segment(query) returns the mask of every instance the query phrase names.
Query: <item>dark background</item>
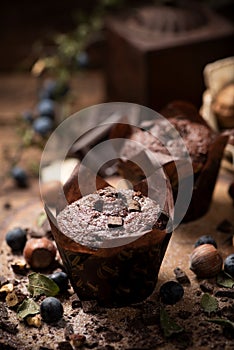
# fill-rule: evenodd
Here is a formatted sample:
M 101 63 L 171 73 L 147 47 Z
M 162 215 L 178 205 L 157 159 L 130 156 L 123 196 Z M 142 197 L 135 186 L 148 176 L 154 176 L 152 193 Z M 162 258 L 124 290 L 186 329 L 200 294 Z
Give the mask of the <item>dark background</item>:
M 1 44 L 0 65 L 0 71 L 16 69 L 27 69 L 37 55 L 40 48 L 40 44 L 50 45 L 52 42 L 51 37 L 58 32 L 67 32 L 75 28 L 77 24 L 77 15 L 81 10 L 90 11 L 100 2 L 93 0 L 68 0 L 64 1 L 52 0 L 43 0 L 36 2 L 29 0 L 9 0 L 1 2 L 0 19 L 0 40 Z M 213 1 L 198 1 L 214 8 L 218 12 L 233 21 L 234 0 L 219 0 Z M 124 3 L 132 7 L 136 3 L 146 4 L 146 1 L 125 0 Z

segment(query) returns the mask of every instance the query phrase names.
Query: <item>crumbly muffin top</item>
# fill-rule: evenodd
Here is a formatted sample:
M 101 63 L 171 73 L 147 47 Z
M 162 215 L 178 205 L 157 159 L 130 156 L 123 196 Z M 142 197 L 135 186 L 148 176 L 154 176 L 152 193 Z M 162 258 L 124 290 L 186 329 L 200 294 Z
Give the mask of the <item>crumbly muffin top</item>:
M 206 160 L 206 156 L 209 150 L 209 146 L 215 139 L 216 135 L 210 128 L 205 125 L 198 123 L 189 121 L 186 119 L 182 119 L 172 118 L 168 120 L 172 123 L 179 133 L 183 140 L 192 160 L 196 162 L 202 162 L 202 163 Z
M 149 230 L 153 227 L 164 229 L 166 225 L 162 228 L 162 219 L 158 220 L 161 210 L 159 205 L 150 198 L 143 196 L 141 192 L 128 189 L 124 189 L 118 190 L 111 187 L 107 187 L 92 194 L 87 195 L 65 207 L 57 216 L 57 221 L 59 228 L 63 233 L 74 241 L 89 247 L 96 248 L 100 247 L 105 240 L 121 237 L 128 237 Z
M 215 139 L 215 133 L 205 125 L 190 121 L 184 118 L 171 118 L 167 120 L 153 121 L 143 122 L 141 129 L 137 128 L 133 128 L 131 135 L 128 140 L 135 141 L 140 145 L 153 152 L 169 155 L 180 158 L 184 157 L 188 152 L 193 162 L 202 164 L 205 163 L 210 144 Z M 126 157 L 129 159 L 137 153 L 137 145 L 127 140 L 126 141 L 121 152 L 121 156 Z M 168 121 L 173 125 L 178 132 L 181 138 L 178 135 L 168 122 Z M 184 142 L 186 148 L 182 147 Z

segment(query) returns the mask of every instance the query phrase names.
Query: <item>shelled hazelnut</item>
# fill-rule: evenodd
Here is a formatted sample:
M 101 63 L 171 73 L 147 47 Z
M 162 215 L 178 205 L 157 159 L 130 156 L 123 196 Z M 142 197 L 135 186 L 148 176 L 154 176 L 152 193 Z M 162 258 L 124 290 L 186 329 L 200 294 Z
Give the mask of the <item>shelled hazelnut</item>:
M 210 278 L 215 276 L 222 270 L 223 260 L 220 254 L 216 248 L 211 244 L 203 244 L 201 245 L 196 247 L 193 251 L 190 257 L 190 269 L 196 274 L 198 278 Z
M 41 315 L 39 314 L 35 314 L 37 315 L 29 316 L 26 318 L 26 322 L 29 326 L 33 326 L 39 328 L 42 326 Z
M 54 262 L 56 255 L 57 250 L 53 242 L 45 237 L 41 238 L 32 238 L 28 240 L 25 246 L 23 253 L 25 259 L 28 264 L 34 269 L 38 269 L 38 270 L 47 268 L 48 267 Z

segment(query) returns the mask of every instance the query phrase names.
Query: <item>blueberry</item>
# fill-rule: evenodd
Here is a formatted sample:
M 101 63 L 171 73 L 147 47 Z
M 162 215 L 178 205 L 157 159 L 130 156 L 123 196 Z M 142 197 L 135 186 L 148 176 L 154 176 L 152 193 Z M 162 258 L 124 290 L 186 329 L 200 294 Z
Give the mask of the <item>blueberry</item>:
M 25 171 L 21 168 L 17 166 L 16 166 L 11 169 L 11 175 L 15 181 L 17 185 L 18 186 L 24 188 L 28 186 L 28 177 Z
M 55 95 L 57 83 L 56 80 L 52 80 L 46 80 L 42 88 L 39 92 L 39 96 L 40 100 L 49 99 L 53 100 Z
M 37 109 L 40 116 L 45 116 L 53 119 L 55 116 L 55 104 L 53 100 L 49 99 L 42 99 L 37 106 Z
M 228 256 L 227 257 L 224 261 L 224 271 L 232 277 L 234 278 L 234 254 L 232 254 Z
M 59 321 L 62 318 L 63 314 L 63 307 L 61 303 L 57 298 L 53 297 L 46 297 L 42 302 L 40 306 L 40 313 L 43 320 L 47 323 L 51 323 Z
M 76 58 L 77 63 L 79 68 L 87 68 L 89 64 L 89 57 L 87 52 L 83 51 L 79 53 Z
M 25 245 L 27 240 L 26 233 L 27 232 L 23 229 L 19 227 L 17 227 L 7 232 L 5 238 L 7 243 L 11 248 L 14 251 L 23 251 Z
M 164 304 L 167 304 L 172 305 L 176 303 L 182 298 L 184 294 L 184 290 L 182 286 L 178 283 L 174 281 L 168 281 L 161 286 L 159 293 L 161 300 Z
M 44 117 L 39 117 L 34 121 L 33 126 L 34 131 L 41 135 L 42 137 L 47 136 L 49 132 L 53 129 L 53 121 L 48 117 L 46 117 L 42 116 Z
M 60 272 L 55 272 L 49 276 L 58 286 L 61 292 L 63 292 L 67 290 L 68 288 L 68 277 L 66 273 L 62 271 L 58 271 Z
M 39 97 L 41 100 L 45 99 L 56 100 L 60 98 L 65 96 L 68 93 L 69 89 L 69 85 L 64 82 L 54 80 L 50 79 L 45 81 L 43 86 L 39 93 Z
M 201 245 L 206 244 L 211 244 L 216 248 L 217 248 L 217 244 L 213 237 L 208 235 L 204 235 L 202 236 L 195 242 L 194 246 L 195 248 Z

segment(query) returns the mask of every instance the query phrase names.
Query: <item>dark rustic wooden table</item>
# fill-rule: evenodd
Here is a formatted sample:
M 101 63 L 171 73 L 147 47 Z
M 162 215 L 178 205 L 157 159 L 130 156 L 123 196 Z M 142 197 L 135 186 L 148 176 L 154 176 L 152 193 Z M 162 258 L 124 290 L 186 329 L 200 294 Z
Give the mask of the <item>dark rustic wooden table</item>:
M 201 291 L 199 292 L 199 282 L 189 268 L 189 257 L 193 249 L 194 242 L 202 235 L 207 234 L 212 235 L 216 240 L 221 253 L 224 258 L 229 254 L 234 252 L 234 248 L 231 242 L 230 235 L 217 231 L 217 226 L 224 218 L 234 225 L 233 204 L 228 194 L 228 188 L 233 178 L 233 173 L 222 168 L 218 178 L 209 212 L 203 217 L 193 222 L 180 225 L 173 234 L 167 250 L 160 270 L 156 293 L 163 282 L 170 280 L 175 280 L 174 269 L 178 266 L 187 273 L 191 281 L 191 286 L 185 287 L 185 294 L 182 301 L 168 309 L 171 316 L 179 321 L 191 336 L 192 346 L 179 347 L 181 349 L 220 349 L 231 350 L 234 346 L 234 341 L 224 337 L 219 325 L 209 325 L 205 322 L 206 316 L 201 310 L 200 305 Z M 1 178 L 6 180 L 2 183 L 0 202 L 0 242 L 1 254 L 0 259 L 1 271 L 6 271 L 6 244 L 4 240 L 6 232 L 11 228 L 16 226 L 31 227 L 35 224 L 38 214 L 43 210 L 37 178 L 30 178 L 30 187 L 26 189 L 18 189 L 7 175 L 9 160 L 6 156 L 6 149 L 9 154 L 14 153 L 20 139 L 17 129 L 17 115 L 34 105 L 36 101 L 35 97 L 36 83 L 34 79 L 28 75 L 19 74 L 8 76 L 0 76 L 0 160 Z M 104 101 L 104 91 L 103 76 L 98 72 L 91 72 L 86 75 L 81 75 L 73 80 L 74 90 L 77 94 L 71 110 L 75 111 L 87 106 Z M 117 327 L 119 322 L 124 327 L 127 323 L 121 323 L 124 314 L 130 320 L 135 318 L 134 309 L 109 310 L 104 318 L 97 315 L 91 316 L 79 310 L 76 315 L 70 308 L 70 304 L 65 302 L 66 312 L 65 318 L 72 312 L 75 326 L 81 332 L 84 323 L 92 324 L 93 320 L 101 324 Z M 40 331 L 38 345 L 41 345 L 64 340 L 64 331 L 63 327 L 50 330 L 45 324 Z M 176 342 L 163 339 L 157 324 L 147 327 L 154 332 L 148 337 L 156 344 L 155 348 L 164 350 L 175 349 L 179 346 Z M 38 336 L 38 330 L 26 328 L 20 323 L 20 333 L 16 336 L 19 342 L 29 345 L 33 338 Z M 127 344 L 131 343 L 131 333 L 120 330 L 125 335 L 118 343 L 113 343 L 114 349 L 128 349 Z M 34 157 L 40 161 L 40 153 L 33 153 L 29 150 L 23 155 L 22 165 L 28 165 L 29 160 Z M 219 300 L 220 310 L 227 307 L 227 301 Z M 190 314 L 188 320 L 178 317 L 182 312 Z M 100 338 L 100 342 L 105 346 L 108 342 Z M 10 203 L 10 209 L 5 205 Z M 229 308 L 232 301 L 228 304 Z

